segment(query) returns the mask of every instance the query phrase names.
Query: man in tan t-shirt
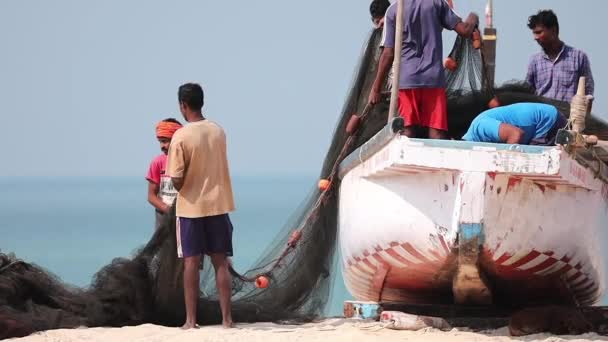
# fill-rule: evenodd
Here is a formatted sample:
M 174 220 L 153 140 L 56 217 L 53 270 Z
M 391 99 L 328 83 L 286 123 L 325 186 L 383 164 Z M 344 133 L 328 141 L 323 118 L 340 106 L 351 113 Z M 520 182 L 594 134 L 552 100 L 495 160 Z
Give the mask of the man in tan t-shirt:
M 231 308 L 231 282 L 228 257 L 233 255 L 232 242 L 232 226 L 228 213 L 235 209 L 226 153 L 226 138 L 223 129 L 215 123 L 205 119 L 202 114 L 204 94 L 199 84 L 188 83 L 181 86 L 178 91 L 180 110 L 188 123 L 174 134 L 169 150 L 167 172 L 178 192 L 176 205 L 177 227 L 177 243 L 178 257 L 184 258 L 184 292 L 186 308 L 186 320 L 183 329 L 195 328 L 197 323 L 196 315 L 199 290 L 199 266 L 202 258 L 205 254 L 210 256 L 214 268 L 222 313 L 224 327 L 232 327 Z

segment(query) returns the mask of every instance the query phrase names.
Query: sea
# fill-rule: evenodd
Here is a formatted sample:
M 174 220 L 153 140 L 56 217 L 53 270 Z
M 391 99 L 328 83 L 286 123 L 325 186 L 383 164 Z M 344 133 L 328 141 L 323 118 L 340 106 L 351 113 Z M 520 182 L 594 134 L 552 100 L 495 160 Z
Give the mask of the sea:
M 147 201 L 147 181 L 142 177 L 111 178 L 79 177 L 36 178 L 24 177 L 0 178 L 0 253 L 13 253 L 22 260 L 40 265 L 67 283 L 81 287 L 88 287 L 94 274 L 117 257 L 129 257 L 149 240 L 154 230 L 154 211 Z M 300 175 L 296 176 L 233 176 L 233 187 L 237 210 L 230 215 L 234 225 L 233 244 L 234 251 L 233 264 L 238 271 L 247 271 L 287 223 L 290 217 L 299 207 L 316 184 L 315 176 Z M 351 299 L 344 285 L 339 266 L 336 262 L 335 275 L 331 296 L 326 307 L 326 316 L 341 315 L 344 300 Z
M 147 242 L 153 233 L 154 221 L 154 211 L 147 201 L 147 183 L 143 177 L 104 178 L 84 177 L 31 178 L 27 177 L 0 178 L 0 253 L 14 253 L 19 259 L 37 264 L 56 275 L 65 282 L 80 287 L 87 287 L 96 272 L 117 257 L 128 257 Z M 239 176 L 232 178 L 237 210 L 230 215 L 235 228 L 233 237 L 234 251 L 233 264 L 238 271 L 247 271 L 260 256 L 260 252 L 267 248 L 306 198 L 317 182 L 314 175 L 292 176 Z M 334 269 L 335 278 L 326 311 L 327 316 L 341 315 L 344 300 L 352 299 L 344 285 L 339 262 Z M 604 305 L 608 304 L 608 295 L 601 300 Z M 608 248 L 608 242 L 603 242 L 604 246 Z

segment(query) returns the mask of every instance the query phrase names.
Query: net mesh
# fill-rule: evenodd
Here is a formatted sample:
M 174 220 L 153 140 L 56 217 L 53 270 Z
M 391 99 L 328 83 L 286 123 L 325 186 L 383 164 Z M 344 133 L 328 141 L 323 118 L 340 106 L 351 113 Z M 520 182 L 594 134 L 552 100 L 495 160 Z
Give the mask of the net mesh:
M 365 43 L 347 96 L 319 176 L 331 180 L 330 188 L 322 193 L 315 185 L 275 239 L 263 253 L 252 269 L 240 275 L 233 270 L 233 318 L 238 322 L 273 321 L 309 321 L 323 315 L 334 277 L 338 271 L 334 256 L 337 238 L 338 197 L 339 179 L 335 176 L 336 166 L 344 156 L 363 144 L 386 125 L 388 109 L 387 97 L 372 108 L 366 108 L 368 95 L 375 77 L 380 51 L 381 30 L 373 30 Z M 77 288 L 65 283 L 50 272 L 36 265 L 19 260 L 14 255 L 0 254 L 0 338 L 23 336 L 35 331 L 62 328 L 107 326 L 114 327 L 151 323 L 173 326 L 183 324 L 185 317 L 182 283 L 183 264 L 176 256 L 175 214 L 168 216 L 149 241 L 130 258 L 117 258 L 98 272 L 87 288 Z M 455 71 L 446 72 L 448 101 L 450 136 L 459 140 L 477 114 L 488 108 L 488 102 L 495 96 L 504 104 L 519 102 L 546 102 L 556 105 L 565 116 L 569 114 L 568 104 L 538 97 L 522 82 L 511 82 L 498 88 L 490 87 L 484 79 L 483 63 L 480 51 L 474 49 L 470 40 L 457 38 L 450 54 L 459 64 Z M 222 322 L 212 267 L 206 263 L 201 274 L 201 288 L 198 318 L 200 324 L 216 324 Z M 604 139 L 608 138 L 608 132 L 603 121 L 591 116 L 586 128 Z M 365 111 L 367 115 L 353 135 L 344 132 L 352 115 Z M 257 288 L 252 281 L 262 274 L 270 279 L 270 285 L 264 289 Z M 295 232 L 302 235 L 298 240 L 293 238 Z

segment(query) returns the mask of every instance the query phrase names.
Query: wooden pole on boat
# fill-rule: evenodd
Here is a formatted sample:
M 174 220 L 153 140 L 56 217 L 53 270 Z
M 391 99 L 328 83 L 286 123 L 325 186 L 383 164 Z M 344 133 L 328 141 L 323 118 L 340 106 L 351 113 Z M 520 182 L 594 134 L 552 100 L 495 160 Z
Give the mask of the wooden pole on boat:
M 396 115 L 399 90 L 400 69 L 401 61 L 403 34 L 403 22 L 404 0 L 398 0 L 396 20 L 396 30 L 394 54 L 393 67 L 393 75 L 391 93 L 388 121 L 389 124 Z
M 497 35 L 497 31 L 493 24 L 493 1 L 489 0 L 486 7 L 486 26 L 483 33 L 483 45 L 482 49 L 484 58 L 485 70 L 486 74 L 484 78 L 489 83 L 487 86 L 493 87 L 495 82 L 495 68 Z
M 580 77 L 579 80 L 578 87 L 576 95 L 572 98 L 571 102 L 570 115 L 570 120 L 572 123 L 572 130 L 578 133 L 582 133 L 585 128 L 585 122 L 586 116 L 588 112 L 590 102 L 594 97 L 586 95 L 586 81 L 585 77 Z

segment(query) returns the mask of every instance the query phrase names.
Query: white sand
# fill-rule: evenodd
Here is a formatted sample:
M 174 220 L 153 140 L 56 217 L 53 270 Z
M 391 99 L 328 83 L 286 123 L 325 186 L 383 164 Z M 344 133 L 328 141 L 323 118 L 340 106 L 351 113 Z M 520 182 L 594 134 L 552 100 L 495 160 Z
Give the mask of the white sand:
M 291 342 L 304 341 L 339 342 L 354 341 L 358 342 L 377 341 L 389 342 L 394 341 L 427 341 L 431 342 L 452 341 L 601 341 L 608 341 L 606 337 L 595 334 L 587 334 L 579 336 L 554 336 L 547 334 L 542 334 L 516 338 L 509 337 L 508 329 L 504 328 L 482 333 L 475 333 L 454 329 L 449 332 L 442 332 L 431 328 L 413 332 L 409 331 L 398 331 L 383 328 L 382 324 L 377 322 L 359 321 L 339 319 L 330 319 L 320 323 L 292 326 L 279 325 L 268 323 L 246 324 L 238 324 L 235 329 L 224 329 L 218 326 L 204 327 L 198 329 L 185 331 L 178 328 L 169 328 L 147 324 L 135 327 L 115 328 L 92 328 L 56 330 L 39 333 L 20 339 L 14 339 L 9 341 L 32 342 L 51 341 L 55 342 L 82 341 L 166 341 L 197 342 L 210 341 L 267 342 L 284 341 Z

